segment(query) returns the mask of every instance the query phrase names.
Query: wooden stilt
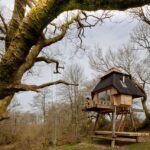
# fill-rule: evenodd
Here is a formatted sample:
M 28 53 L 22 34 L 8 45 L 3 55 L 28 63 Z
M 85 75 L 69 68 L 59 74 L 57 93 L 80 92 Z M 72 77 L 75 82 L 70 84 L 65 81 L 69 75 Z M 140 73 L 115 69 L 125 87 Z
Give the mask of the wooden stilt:
M 120 131 L 124 131 L 124 129 L 126 122 L 127 114 L 125 114 L 123 121 L 122 126 L 120 130 Z
M 119 115 L 118 113 L 116 116 L 116 121 L 118 119 Z
M 118 130 L 116 131 L 120 131 L 123 121 L 123 114 L 121 114 L 121 118 L 119 123 Z
M 95 124 L 93 130 L 94 132 L 96 129 L 99 118 L 100 114 L 98 111 L 98 115 L 97 113 Z
M 136 131 L 135 122 L 134 121 L 133 114 L 132 107 L 130 107 L 130 116 L 133 128 L 134 128 L 134 131 Z
M 113 147 L 115 147 L 115 142 L 116 134 L 115 136 L 116 124 L 116 106 L 114 106 L 114 110 L 112 114 L 112 138 L 111 147 L 115 148 Z

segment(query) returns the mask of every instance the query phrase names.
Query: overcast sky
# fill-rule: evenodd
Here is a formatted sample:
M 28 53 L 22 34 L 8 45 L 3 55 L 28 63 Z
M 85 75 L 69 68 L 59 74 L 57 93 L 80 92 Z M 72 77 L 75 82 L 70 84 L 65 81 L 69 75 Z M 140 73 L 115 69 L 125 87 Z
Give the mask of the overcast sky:
M 71 43 L 70 45 L 70 41 L 65 38 L 60 42 L 59 42 L 52 46 L 50 48 L 54 50 L 56 49 L 60 49 L 65 54 L 62 56 L 65 61 L 65 65 L 67 65 L 73 63 L 77 63 L 81 65 L 85 74 L 87 80 L 91 80 L 94 76 L 89 64 L 88 63 L 87 53 L 92 49 L 93 49 L 95 45 L 98 45 L 105 51 L 110 48 L 114 50 L 116 50 L 124 44 L 128 42 L 130 36 L 129 36 L 131 32 L 136 25 L 137 22 L 132 20 L 125 12 L 117 12 L 114 14 L 116 14 L 112 19 L 112 21 L 108 21 L 105 23 L 101 25 L 97 25 L 97 26 L 91 29 L 86 29 L 85 32 L 85 37 L 83 40 L 83 45 L 87 45 L 85 46 L 88 47 L 88 51 L 84 51 L 86 52 L 80 50 L 74 57 L 72 57 L 74 53 L 74 45 Z M 30 77 L 25 81 L 31 84 L 38 84 L 43 83 L 49 81 L 53 79 L 57 79 L 59 78 L 59 74 L 57 78 L 51 73 L 51 68 L 48 66 L 42 65 L 40 69 L 40 73 L 41 73 L 40 77 Z M 26 111 L 30 110 L 29 104 L 33 98 L 33 96 L 36 94 L 32 92 L 25 92 L 23 93 L 17 94 L 16 98 L 17 97 L 21 103 L 23 110 L 27 110 Z M 0 0 L 0 9 L 4 9 L 4 7 L 8 7 L 11 11 L 13 8 L 13 0 Z M 56 91 L 56 87 L 54 87 L 55 92 Z

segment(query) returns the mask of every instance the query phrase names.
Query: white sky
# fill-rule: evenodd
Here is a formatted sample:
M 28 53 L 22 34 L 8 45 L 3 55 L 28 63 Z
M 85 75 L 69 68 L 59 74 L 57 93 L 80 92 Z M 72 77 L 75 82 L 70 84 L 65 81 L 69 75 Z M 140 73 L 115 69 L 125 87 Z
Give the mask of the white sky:
M 0 6 L 3 7 L 3 6 L 8 8 L 12 10 L 13 8 L 13 6 L 14 0 L 0 0 Z
M 87 80 L 89 80 L 93 78 L 94 77 L 93 72 L 90 68 L 89 64 L 88 63 L 87 54 L 95 45 L 99 45 L 105 51 L 110 48 L 117 50 L 123 44 L 128 42 L 129 38 L 129 36 L 132 30 L 136 25 L 136 21 L 131 21 L 131 19 L 126 13 L 122 12 L 117 12 L 115 16 L 113 17 L 112 21 L 108 21 L 102 25 L 98 25 L 95 27 L 91 29 L 86 29 L 85 32 L 85 38 L 82 43 L 88 47 L 88 51 L 86 52 L 81 51 L 78 53 L 73 57 L 71 57 L 73 54 L 74 49 L 73 44 L 69 44 L 71 43 L 67 39 L 63 39 L 63 40 L 50 47 L 52 49 L 59 49 L 64 52 L 63 58 L 66 62 L 66 65 L 73 63 L 77 63 L 81 65 L 85 74 Z M 51 72 L 51 68 L 48 66 L 42 66 L 40 69 L 41 76 L 39 77 L 34 77 L 28 78 L 27 82 L 31 84 L 36 83 L 34 84 L 38 84 L 52 80 L 52 77 L 56 79 L 57 77 L 52 76 Z M 22 109 L 26 111 L 30 111 L 30 107 L 29 104 L 32 100 L 35 93 L 31 92 L 26 92 L 18 94 L 17 93 L 17 97 L 22 106 Z M 12 10 L 13 8 L 13 0 L 0 0 L 0 9 L 4 9 L 4 7 L 7 7 Z M 56 90 L 56 88 L 54 85 L 54 90 Z M 118 22 L 120 23 L 115 23 Z

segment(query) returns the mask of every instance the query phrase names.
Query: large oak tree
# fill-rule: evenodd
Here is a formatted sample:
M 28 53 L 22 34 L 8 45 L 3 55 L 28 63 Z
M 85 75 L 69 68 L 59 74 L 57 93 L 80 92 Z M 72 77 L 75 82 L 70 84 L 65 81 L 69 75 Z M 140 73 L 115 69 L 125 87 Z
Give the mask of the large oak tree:
M 103 10 L 124 10 L 129 8 L 141 6 L 147 4 L 149 4 L 150 0 L 38 0 L 40 1 L 32 0 L 15 0 L 14 8 L 11 20 L 10 20 L 8 26 L 2 14 L 0 13 L 1 24 L 0 27 L 0 40 L 5 40 L 5 50 L 0 61 L 0 120 L 7 118 L 7 112 L 6 114 L 7 107 L 11 101 L 12 98 L 15 93 L 21 91 L 29 91 L 27 90 L 35 91 L 46 86 L 62 83 L 68 85 L 70 84 L 66 82 L 61 80 L 54 82 L 50 82 L 40 85 L 27 85 L 20 82 L 25 72 L 32 68 L 32 67 L 37 61 L 39 62 L 43 61 L 47 63 L 56 63 L 56 70 L 58 73 L 59 63 L 57 60 L 52 59 L 48 59 L 44 57 L 37 57 L 43 48 L 56 42 L 62 39 L 65 35 L 70 24 L 71 24 L 76 20 L 80 26 L 82 25 L 78 20 L 80 16 L 76 15 L 66 21 L 66 23 L 60 26 L 60 33 L 47 39 L 44 33 L 47 26 L 49 24 L 59 15 L 65 11 L 68 11 L 77 9 L 79 10 L 94 11 L 102 9 Z M 26 7 L 27 5 L 31 8 L 27 14 L 26 12 Z M 86 13 L 82 12 L 85 17 L 86 17 Z

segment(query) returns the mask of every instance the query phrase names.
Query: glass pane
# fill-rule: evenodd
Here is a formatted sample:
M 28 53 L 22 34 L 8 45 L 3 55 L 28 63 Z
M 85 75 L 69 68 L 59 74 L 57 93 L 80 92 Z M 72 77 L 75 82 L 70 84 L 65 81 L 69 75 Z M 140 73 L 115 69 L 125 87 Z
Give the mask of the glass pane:
M 110 99 L 110 92 L 108 91 L 104 91 L 100 93 L 99 94 L 99 99 L 103 101 L 109 101 Z

